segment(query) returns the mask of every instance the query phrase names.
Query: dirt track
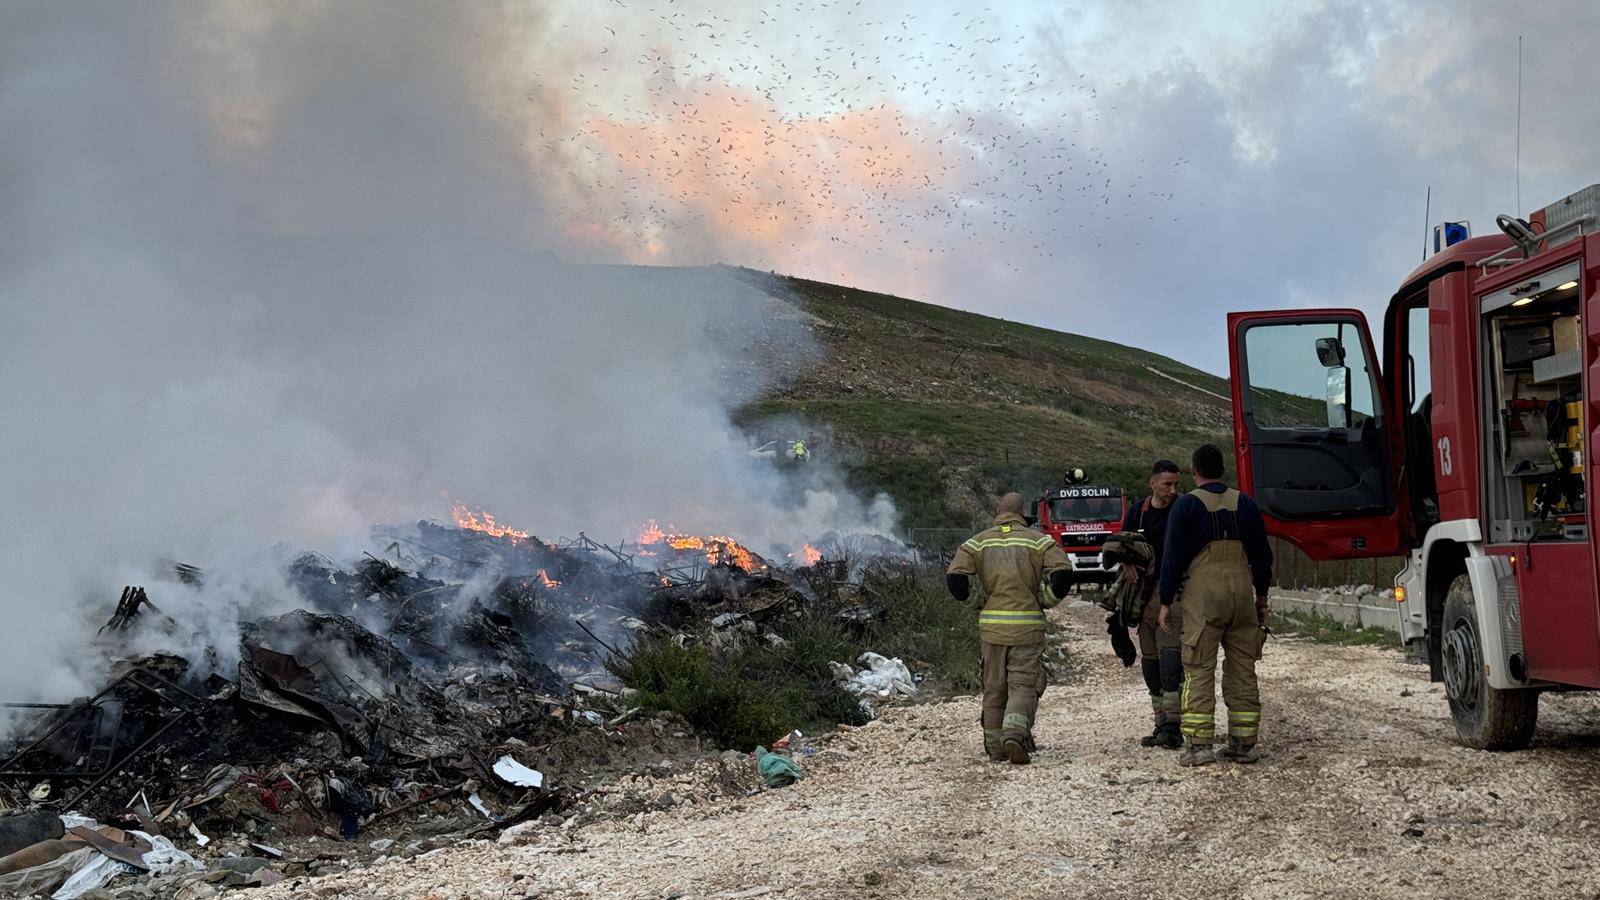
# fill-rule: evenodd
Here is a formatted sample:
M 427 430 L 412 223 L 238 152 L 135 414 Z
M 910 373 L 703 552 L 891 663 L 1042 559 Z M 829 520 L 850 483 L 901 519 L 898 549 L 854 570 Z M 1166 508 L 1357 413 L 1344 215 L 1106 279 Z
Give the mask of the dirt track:
M 1590 697 L 1545 697 L 1535 749 L 1511 755 L 1468 751 L 1453 743 L 1442 691 L 1396 652 L 1281 639 L 1270 642 L 1262 668 L 1266 759 L 1257 765 L 1179 769 L 1174 753 L 1135 746 L 1147 727 L 1148 706 L 1136 668 L 1124 669 L 1108 654 L 1094 609 L 1060 610 L 1082 671 L 1044 696 L 1038 733 L 1046 747 L 1028 768 L 989 763 L 977 753 L 976 698 L 893 710 L 875 723 L 834 740 L 807 764 L 810 776 L 798 785 L 749 797 L 566 830 L 542 826 L 516 845 L 481 844 L 257 892 L 254 897 L 957 897 L 1600 897 L 1600 771 L 1600 712 Z

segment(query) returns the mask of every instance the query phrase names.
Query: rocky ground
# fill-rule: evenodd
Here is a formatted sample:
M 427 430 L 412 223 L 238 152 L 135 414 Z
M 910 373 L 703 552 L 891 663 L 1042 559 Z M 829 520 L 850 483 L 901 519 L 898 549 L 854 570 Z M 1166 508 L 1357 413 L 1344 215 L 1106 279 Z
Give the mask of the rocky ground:
M 1266 759 L 1256 765 L 1179 769 L 1174 753 L 1137 747 L 1149 710 L 1136 669 L 1123 669 L 1106 650 L 1096 609 L 1084 604 L 1057 612 L 1080 668 L 1042 700 L 1039 737 L 1046 746 L 1029 768 L 987 762 L 978 751 L 977 698 L 892 709 L 871 725 L 832 737 L 804 762 L 810 777 L 792 787 L 689 804 L 664 802 L 631 816 L 525 827 L 496 842 L 480 842 L 256 891 L 257 898 L 833 897 L 1583 897 L 1600 896 L 1600 771 L 1600 711 L 1591 697 L 1546 696 L 1534 749 L 1509 755 L 1471 751 L 1454 744 L 1442 690 L 1394 650 L 1330 645 L 1286 638 L 1270 641 L 1262 667 Z

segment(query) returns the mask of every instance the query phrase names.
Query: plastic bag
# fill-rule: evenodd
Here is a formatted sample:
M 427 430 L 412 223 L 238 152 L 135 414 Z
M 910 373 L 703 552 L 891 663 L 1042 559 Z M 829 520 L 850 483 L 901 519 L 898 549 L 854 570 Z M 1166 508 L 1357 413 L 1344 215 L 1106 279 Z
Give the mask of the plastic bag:
M 170 839 L 160 835 L 152 835 L 135 829 L 131 834 L 144 840 L 151 844 L 153 849 L 141 856 L 142 860 L 152 875 L 160 875 L 184 869 L 195 871 L 205 871 L 205 866 L 188 853 L 177 848 Z
M 794 783 L 803 778 L 804 774 L 799 765 L 791 758 L 782 754 L 771 752 L 764 747 L 758 746 L 754 753 L 758 769 L 769 787 L 783 787 Z
M 72 900 L 103 886 L 120 874 L 137 872 L 133 867 L 106 856 L 96 851 L 91 859 L 75 871 L 51 896 L 53 900 Z M 70 854 L 66 859 L 77 854 Z
M 899 658 L 889 659 L 873 652 L 865 652 L 857 660 L 869 668 L 853 674 L 843 685 L 847 691 L 859 695 L 872 695 L 882 699 L 898 694 L 911 695 L 916 693 L 916 684 L 910 671 Z

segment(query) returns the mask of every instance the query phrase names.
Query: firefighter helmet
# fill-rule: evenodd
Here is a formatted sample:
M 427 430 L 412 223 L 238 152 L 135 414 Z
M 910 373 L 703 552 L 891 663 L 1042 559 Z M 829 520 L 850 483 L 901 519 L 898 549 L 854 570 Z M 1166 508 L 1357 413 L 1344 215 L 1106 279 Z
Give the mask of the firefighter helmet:
M 1084 469 L 1077 467 L 1072 467 L 1067 471 L 1065 481 L 1069 484 L 1080 484 L 1086 482 L 1088 476 Z

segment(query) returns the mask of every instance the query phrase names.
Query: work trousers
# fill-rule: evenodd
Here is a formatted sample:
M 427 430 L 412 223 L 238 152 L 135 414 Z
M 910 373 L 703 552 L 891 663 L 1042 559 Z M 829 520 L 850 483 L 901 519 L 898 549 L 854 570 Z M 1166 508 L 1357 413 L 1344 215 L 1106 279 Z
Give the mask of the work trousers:
M 1137 630 L 1141 669 L 1151 700 L 1154 725 L 1179 722 L 1181 688 L 1184 672 L 1181 659 L 1180 638 L 1182 623 L 1182 603 L 1175 602 L 1171 607 L 1169 632 L 1162 632 L 1158 624 L 1160 605 L 1153 597 L 1147 604 Z
M 1261 707 L 1255 665 L 1260 656 L 1266 633 L 1257 622 L 1250 568 L 1241 543 L 1231 540 L 1217 540 L 1207 544 L 1190 564 L 1183 587 L 1184 620 L 1181 635 L 1181 655 L 1185 676 L 1181 692 L 1181 731 L 1191 744 L 1211 744 L 1215 738 L 1215 674 L 1219 647 L 1224 651 L 1222 693 L 1228 712 L 1229 735 L 1250 746 L 1258 737 Z
M 1046 687 L 1046 677 L 1042 662 L 1044 643 L 1040 642 L 1011 646 L 981 642 L 983 698 L 982 723 L 986 750 L 998 751 L 1003 740 L 1010 738 L 1026 739 L 1030 735 L 1039 700 Z

